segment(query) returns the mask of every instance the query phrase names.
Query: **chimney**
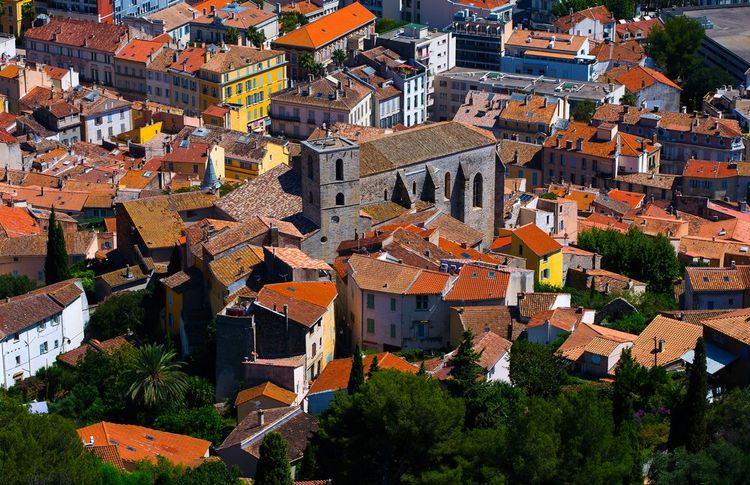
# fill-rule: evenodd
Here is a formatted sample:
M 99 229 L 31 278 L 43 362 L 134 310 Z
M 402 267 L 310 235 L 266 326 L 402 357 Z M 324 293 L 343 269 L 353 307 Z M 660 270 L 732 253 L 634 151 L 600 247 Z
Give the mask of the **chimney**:
M 576 313 L 578 314 L 582 314 L 583 312 L 583 306 L 578 306 L 576 309 Z
M 259 410 L 257 414 L 258 420 L 258 427 L 263 427 L 265 423 L 265 411 L 263 410 Z
M 271 247 L 278 247 L 279 243 L 279 232 L 278 228 L 275 223 L 271 223 L 270 230 Z

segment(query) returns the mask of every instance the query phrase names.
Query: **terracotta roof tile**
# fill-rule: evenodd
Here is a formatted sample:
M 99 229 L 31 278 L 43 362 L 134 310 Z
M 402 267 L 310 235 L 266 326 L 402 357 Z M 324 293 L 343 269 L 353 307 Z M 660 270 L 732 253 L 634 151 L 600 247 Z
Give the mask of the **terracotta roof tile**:
M 593 156 L 605 158 L 614 158 L 619 140 L 621 149 L 620 153 L 625 156 L 638 156 L 642 154 L 645 147 L 646 152 L 651 153 L 659 150 L 653 140 L 624 133 L 617 132 L 612 140 L 603 140 L 598 138 L 598 128 L 578 122 L 571 122 L 567 129 L 558 131 L 556 136 L 547 138 L 544 144 L 545 148 L 555 149 L 563 151 L 574 151 Z M 581 150 L 577 150 L 576 145 L 578 138 L 582 139 Z M 566 148 L 569 141 L 572 148 Z
M 623 84 L 627 90 L 633 93 L 637 93 L 642 89 L 652 86 L 654 84 L 659 83 L 671 88 L 681 91 L 682 89 L 671 80 L 661 73 L 649 68 L 641 66 L 634 66 L 613 78 L 620 84 Z M 608 76 L 608 72 L 603 75 Z
M 560 294 L 556 293 L 526 293 L 518 297 L 518 307 L 521 316 L 528 319 L 531 318 L 540 313 L 550 310 Z
M 337 296 L 336 283 L 322 282 L 290 282 L 265 285 L 259 292 L 256 303 L 270 309 L 275 308 L 280 312 L 285 304 L 288 309 L 289 319 L 304 325 L 310 327 L 323 317 Z
M 702 321 L 703 325 L 746 345 L 750 345 L 750 310 L 746 309 L 739 310 L 706 319 Z
M 562 246 L 550 236 L 533 223 L 530 223 L 515 229 L 507 230 L 516 237 L 530 250 L 538 256 L 542 256 L 551 254 L 561 250 Z
M 141 460 L 146 460 L 156 464 L 157 457 L 162 457 L 175 464 L 192 467 L 199 465 L 208 454 L 210 442 L 188 436 L 160 431 L 139 426 L 101 422 L 77 430 L 84 444 L 88 444 L 93 436 L 93 446 L 110 445 L 116 445 L 118 454 L 124 462 L 135 463 Z
M 5 205 L 0 205 L 0 227 L 6 237 L 16 237 L 37 234 L 41 234 L 42 230 L 36 223 L 34 219 L 25 208 L 17 207 L 9 207 Z
M 315 394 L 320 392 L 337 391 L 347 388 L 349 378 L 352 366 L 352 358 L 341 358 L 330 361 L 319 376 L 313 383 L 309 391 L 309 395 Z M 364 368 L 369 369 L 376 354 L 378 361 L 378 365 L 380 369 L 391 369 L 414 374 L 418 373 L 418 368 L 404 359 L 388 352 L 380 352 L 382 353 L 367 355 L 363 357 Z
M 296 46 L 306 48 L 317 49 L 338 39 L 375 21 L 377 17 L 356 1 L 350 5 L 340 9 L 317 20 L 307 24 L 275 40 L 271 45 L 288 46 Z
M 574 12 L 569 15 L 562 15 L 555 23 L 556 27 L 563 32 L 569 32 L 577 24 L 587 19 L 595 20 L 604 24 L 615 24 L 615 18 L 606 6 L 600 5 Z
M 289 406 L 293 405 L 297 399 L 297 395 L 293 392 L 279 386 L 271 382 L 265 382 L 265 383 L 240 391 L 237 396 L 235 402 L 235 406 L 248 402 L 262 396 L 268 397 Z
M 288 265 L 289 267 L 297 269 L 306 269 L 324 271 L 332 271 L 332 269 L 325 261 L 312 258 L 298 248 L 290 247 L 283 248 L 281 247 L 269 247 L 264 247 L 266 253 L 271 254 L 276 258 Z
M 88 343 L 82 345 L 77 348 L 65 353 L 58 355 L 57 359 L 71 366 L 75 366 L 84 359 L 89 350 L 96 352 L 110 352 L 128 346 L 133 345 L 123 336 L 117 336 L 104 341 L 100 341 L 93 339 Z
M 155 55 L 164 44 L 150 40 L 132 39 L 125 47 L 119 51 L 115 57 L 117 59 L 134 62 L 144 63 L 145 64 L 149 62 L 153 55 Z
M 631 192 L 623 190 L 617 189 L 611 189 L 607 194 L 607 196 L 614 200 L 628 204 L 632 208 L 637 208 L 641 206 L 645 198 L 645 194 L 641 193 Z
M 560 347 L 557 351 L 568 359 L 575 361 L 579 359 L 585 351 L 596 352 L 605 352 L 609 349 L 612 349 L 608 353 L 598 354 L 610 356 L 613 347 L 625 342 L 634 342 L 637 336 L 598 325 L 583 323 L 576 327 L 576 328 Z
M 718 268 L 710 267 L 686 267 L 686 278 L 695 291 L 716 291 L 739 290 L 745 290 L 750 288 L 750 266 L 743 265 L 739 265 L 733 268 L 729 267 Z
M 691 133 L 698 135 L 719 136 L 725 138 L 732 138 L 743 135 L 737 120 L 712 117 L 704 118 L 690 113 L 672 112 L 661 112 L 655 113 L 647 109 L 630 107 L 613 104 L 604 104 L 598 107 L 593 117 L 594 122 L 608 122 L 634 126 L 639 125 L 644 115 L 652 119 L 658 119 L 657 126 L 674 132 Z M 653 120 L 648 122 L 652 124 Z
M 649 368 L 654 366 L 654 356 L 656 356 L 656 364 L 660 366 L 668 365 L 676 361 L 686 352 L 694 348 L 697 340 L 703 333 L 703 327 L 657 315 L 636 339 L 632 348 L 632 355 L 635 360 L 642 365 Z M 657 341 L 664 340 L 663 351 L 654 354 L 654 337 Z
M 450 301 L 476 301 L 506 299 L 510 277 L 509 273 L 501 269 L 492 269 L 468 264 L 463 266 L 459 272 L 458 277 L 449 291 L 445 296 L 443 300 Z
M 516 310 L 506 306 L 468 306 L 464 307 L 451 307 L 451 309 L 457 316 L 462 326 L 462 330 L 471 330 L 475 335 L 479 335 L 485 331 L 489 331 L 501 336 L 508 337 L 509 325 L 512 325 L 511 334 L 511 340 L 515 340 L 525 330 L 526 326 L 518 321 L 518 315 Z
M 529 321 L 527 327 L 530 328 L 544 326 L 548 320 L 551 326 L 567 332 L 573 331 L 582 321 L 586 310 L 580 312 L 575 308 L 556 308 L 556 309 L 544 311 L 533 316 Z
M 85 449 L 96 456 L 104 462 L 114 466 L 116 469 L 124 471 L 125 467 L 123 462 L 115 445 L 104 445 L 102 446 L 87 446 Z
M 51 17 L 49 23 L 42 26 L 29 28 L 25 33 L 25 39 L 52 42 L 58 45 L 74 47 L 86 47 L 90 49 L 107 52 L 113 54 L 127 41 L 128 26 L 94 22 L 86 20 L 80 20 L 64 17 Z
M 228 255 L 209 262 L 209 270 L 218 281 L 226 287 L 250 274 L 256 266 L 260 265 L 263 261 L 263 253 L 262 248 L 253 246 L 247 246 Z
M 683 172 L 683 177 L 707 179 L 715 179 L 736 177 L 738 174 L 736 166 L 724 162 L 703 160 L 688 159 Z

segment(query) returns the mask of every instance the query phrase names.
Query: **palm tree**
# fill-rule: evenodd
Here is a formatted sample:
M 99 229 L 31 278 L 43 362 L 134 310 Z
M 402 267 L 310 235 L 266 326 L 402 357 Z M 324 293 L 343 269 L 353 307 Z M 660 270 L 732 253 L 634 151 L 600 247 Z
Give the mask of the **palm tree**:
M 176 355 L 174 351 L 167 349 L 161 345 L 148 344 L 140 348 L 130 370 L 130 376 L 131 384 L 127 393 L 131 400 L 150 408 L 157 408 L 165 404 L 181 401 L 187 388 L 187 375 L 180 370 L 183 364 L 175 360 Z
M 247 30 L 246 39 L 253 45 L 259 49 L 264 43 L 266 39 L 263 31 L 258 31 L 254 26 L 250 26 Z
M 236 28 L 232 27 L 230 27 L 227 31 L 225 35 L 225 42 L 228 44 L 232 45 L 236 45 L 239 37 L 239 34 Z
M 340 68 L 345 63 L 347 59 L 347 55 L 345 51 L 341 49 L 337 49 L 333 51 L 332 55 L 332 59 L 336 65 Z
M 306 52 L 300 55 L 298 63 L 299 67 L 303 72 L 308 73 L 313 73 L 314 71 L 316 62 L 312 54 L 308 52 Z

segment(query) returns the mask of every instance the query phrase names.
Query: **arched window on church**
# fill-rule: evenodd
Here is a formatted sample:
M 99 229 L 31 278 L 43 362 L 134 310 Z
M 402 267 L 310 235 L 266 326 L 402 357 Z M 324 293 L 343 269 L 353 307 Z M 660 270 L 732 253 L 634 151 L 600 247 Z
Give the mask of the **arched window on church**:
M 388 191 L 386 188 L 384 191 L 384 200 L 387 201 L 389 200 L 388 195 Z
M 412 187 L 412 194 L 415 195 L 416 195 L 417 191 L 417 185 L 416 181 L 414 181 Z
M 335 165 L 335 180 L 339 181 L 344 180 L 344 169 L 343 160 L 339 158 L 339 159 L 336 160 Z
M 483 182 L 482 175 L 479 173 L 475 175 L 473 186 L 473 207 L 482 207 L 483 195 Z
M 444 194 L 445 198 L 449 199 L 451 196 L 451 176 L 450 172 L 446 172 L 444 179 Z
M 313 161 L 312 157 L 308 157 L 307 162 L 307 172 L 308 178 L 313 179 L 314 179 Z
M 312 203 L 314 202 L 313 192 L 311 190 L 309 193 L 309 202 Z
M 335 198 L 335 204 L 338 206 L 342 206 L 345 204 L 345 200 L 344 195 L 343 193 L 338 193 Z

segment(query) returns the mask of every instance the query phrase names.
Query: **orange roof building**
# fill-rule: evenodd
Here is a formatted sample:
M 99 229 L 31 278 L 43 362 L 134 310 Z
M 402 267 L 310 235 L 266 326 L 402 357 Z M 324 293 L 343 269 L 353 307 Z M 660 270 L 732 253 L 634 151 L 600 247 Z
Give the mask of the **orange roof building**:
M 96 453 L 100 456 L 108 456 L 114 459 L 119 458 L 115 465 L 121 460 L 127 470 L 135 470 L 138 461 L 145 460 L 156 464 L 158 456 L 164 458 L 176 465 L 191 467 L 199 466 L 209 454 L 210 441 L 204 440 L 183 435 L 156 430 L 139 426 L 101 422 L 77 430 L 86 448 L 95 450 L 101 447 L 115 446 L 107 455 Z
M 359 3 L 359 1 L 335 11 L 288 33 L 278 38 L 272 42 L 271 47 L 289 52 L 290 64 L 290 77 L 298 79 L 304 75 L 297 64 L 300 55 L 305 52 L 312 53 L 316 61 L 321 63 L 325 66 L 332 62 L 331 54 L 337 49 L 346 50 L 346 39 L 350 36 L 357 35 L 369 37 L 374 31 L 376 16 Z
M 606 38 L 613 38 L 616 20 L 607 7 L 603 5 L 599 5 L 565 15 L 559 18 L 554 24 L 557 31 L 566 34 L 583 36 L 587 35 L 594 40 L 602 41 Z M 594 25 L 594 33 L 589 30 L 593 21 Z M 588 30 L 583 32 L 584 23 Z

